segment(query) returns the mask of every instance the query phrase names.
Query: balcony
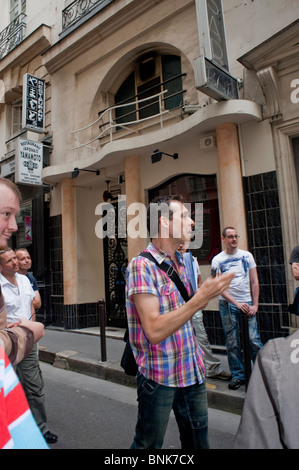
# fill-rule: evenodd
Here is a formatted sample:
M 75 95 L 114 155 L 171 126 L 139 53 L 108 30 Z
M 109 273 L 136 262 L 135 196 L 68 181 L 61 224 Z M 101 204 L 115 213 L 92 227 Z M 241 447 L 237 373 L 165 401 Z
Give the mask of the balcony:
M 188 91 L 184 89 L 178 89 L 176 92 L 169 94 L 167 89 L 142 99 L 141 98 L 142 93 L 136 95 L 132 97 L 127 101 L 116 105 L 99 112 L 99 116 L 97 120 L 81 129 L 71 132 L 75 137 L 76 141 L 76 145 L 73 149 L 81 149 L 85 147 L 95 150 L 97 149 L 89 146 L 97 141 L 101 147 L 108 143 L 133 135 L 138 135 L 156 130 L 161 129 L 166 125 L 171 125 L 181 118 L 183 103 L 183 95 Z M 92 128 L 95 126 L 100 129 L 93 138 L 82 144 L 79 139 L 81 133 L 85 133 L 89 131 L 93 133 Z M 169 103 L 177 96 L 181 101 L 180 105 L 175 107 Z M 161 83 L 161 85 L 166 85 L 180 77 L 187 75 L 185 73 Z
M 18 16 L 0 33 L 0 61 L 15 48 L 24 40 L 26 32 L 26 15 L 22 13 Z
M 62 32 L 60 36 L 64 36 L 82 24 L 97 13 L 110 4 L 114 0 L 75 0 L 67 7 L 62 11 Z

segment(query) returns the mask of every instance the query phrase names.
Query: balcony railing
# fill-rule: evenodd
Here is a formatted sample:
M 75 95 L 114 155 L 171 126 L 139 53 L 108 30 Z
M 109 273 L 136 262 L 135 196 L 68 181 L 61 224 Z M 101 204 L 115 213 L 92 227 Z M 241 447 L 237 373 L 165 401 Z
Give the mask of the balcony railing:
M 114 0 L 75 0 L 67 7 L 62 11 L 62 30 L 64 31 L 82 20 L 86 20 L 91 16 L 99 11 L 112 2 Z
M 83 144 L 80 144 L 75 147 L 77 149 L 85 147 L 96 141 L 101 139 L 108 134 L 110 138 L 110 142 L 112 142 L 115 131 L 118 129 L 128 130 L 131 125 L 140 123 L 158 116 L 160 117 L 160 124 L 161 128 L 163 127 L 162 116 L 169 111 L 163 109 L 163 96 L 167 91 L 163 92 L 148 98 L 139 101 L 139 103 L 144 103 L 150 100 L 156 99 L 159 105 L 159 111 L 156 115 L 148 117 L 144 119 L 128 120 L 127 122 L 117 123 L 114 117 L 116 110 L 126 107 L 131 106 L 136 104 L 136 102 L 129 103 L 124 105 L 119 105 L 109 108 L 102 112 L 97 120 L 91 124 L 85 127 L 72 132 L 70 134 L 77 134 L 88 129 L 102 120 L 103 124 L 99 126 L 101 128 L 105 126 L 106 128 L 99 133 L 95 138 L 90 141 Z M 133 130 L 133 132 L 139 132 Z
M 163 116 L 172 112 L 169 110 L 165 109 L 165 101 L 174 97 L 175 96 L 186 92 L 186 90 L 181 90 L 167 97 L 163 96 L 169 92 L 165 89 L 164 91 L 140 100 L 114 106 L 100 112 L 97 120 L 85 127 L 72 132 L 70 133 L 77 136 L 78 139 L 78 134 L 91 128 L 97 124 L 100 129 L 100 133 L 90 141 L 83 143 L 79 143 L 72 149 L 74 150 L 89 146 L 96 141 L 103 139 L 104 137 L 109 136 L 109 142 L 124 137 L 119 135 L 118 131 L 122 130 L 139 134 L 140 130 L 140 125 L 150 120 L 155 120 L 158 118 L 161 130 L 163 127 Z M 142 118 L 138 117 L 140 109 L 144 110 L 149 107 L 151 107 L 156 104 L 157 106 L 157 111 L 155 114 Z M 134 110 L 122 115 L 118 120 L 115 116 L 119 110 L 133 109 L 131 108 L 135 108 Z M 138 129 L 134 129 L 134 125 L 138 125 Z
M 0 60 L 2 59 L 23 41 L 25 37 L 26 31 L 26 15 L 22 13 L 14 19 L 0 34 Z

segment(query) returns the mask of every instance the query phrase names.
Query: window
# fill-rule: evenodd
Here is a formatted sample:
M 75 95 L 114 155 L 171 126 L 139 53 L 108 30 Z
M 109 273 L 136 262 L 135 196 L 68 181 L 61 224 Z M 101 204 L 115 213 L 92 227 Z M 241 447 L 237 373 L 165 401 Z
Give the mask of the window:
M 32 200 L 24 202 L 20 205 L 20 212 L 17 218 L 18 231 L 16 233 L 16 239 L 17 247 L 32 245 Z
M 12 126 L 11 131 L 13 136 L 19 133 L 22 129 L 22 102 L 20 99 L 19 101 L 13 104 L 12 107 Z
M 116 123 L 123 123 L 145 118 L 159 114 L 159 100 L 156 98 L 142 102 L 139 101 L 165 91 L 163 102 L 163 107 L 168 110 L 182 106 L 183 102 L 181 60 L 179 56 L 169 55 L 164 55 L 154 56 L 148 55 L 138 62 L 134 70 L 123 83 L 115 95 L 115 105 L 136 102 L 134 105 L 116 109 Z
M 26 0 L 10 0 L 10 22 L 14 21 L 17 17 L 19 14 L 24 13 L 25 15 L 26 11 Z

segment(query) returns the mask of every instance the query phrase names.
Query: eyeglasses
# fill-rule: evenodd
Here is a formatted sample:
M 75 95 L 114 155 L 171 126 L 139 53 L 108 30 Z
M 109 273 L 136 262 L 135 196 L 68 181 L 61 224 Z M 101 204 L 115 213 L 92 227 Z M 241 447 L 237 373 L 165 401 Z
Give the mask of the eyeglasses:
M 230 236 L 226 236 L 226 238 L 231 239 L 237 239 L 241 237 L 238 235 L 228 235 Z

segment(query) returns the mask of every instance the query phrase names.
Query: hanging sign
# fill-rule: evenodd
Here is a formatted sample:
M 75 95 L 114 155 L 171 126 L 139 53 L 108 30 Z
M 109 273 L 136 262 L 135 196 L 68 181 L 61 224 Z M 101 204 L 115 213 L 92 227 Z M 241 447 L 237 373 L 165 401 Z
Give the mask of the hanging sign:
M 224 19 L 222 4 L 222 0 L 196 0 L 200 48 L 200 57 L 196 58 L 194 62 L 195 80 L 196 88 L 214 99 L 219 101 L 239 98 L 238 87 L 238 80 L 229 74 L 228 57 L 226 43 Z
M 43 184 L 41 176 L 43 165 L 43 146 L 41 143 L 23 139 L 19 138 L 18 143 L 15 162 L 15 181 L 16 183 L 41 186 Z
M 23 78 L 23 104 L 22 123 L 22 127 L 28 130 L 38 132 L 44 132 L 45 124 L 45 81 L 41 79 L 30 74 L 25 74 Z
M 219 101 L 223 100 L 238 99 L 239 97 L 238 81 L 226 71 L 211 61 L 203 57 L 201 57 L 194 60 L 194 68 L 196 88 L 214 99 Z

